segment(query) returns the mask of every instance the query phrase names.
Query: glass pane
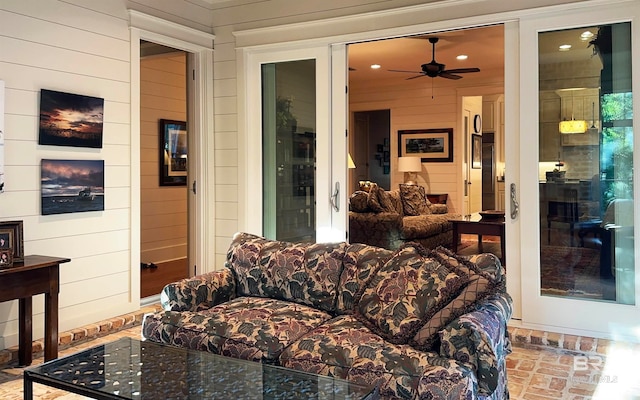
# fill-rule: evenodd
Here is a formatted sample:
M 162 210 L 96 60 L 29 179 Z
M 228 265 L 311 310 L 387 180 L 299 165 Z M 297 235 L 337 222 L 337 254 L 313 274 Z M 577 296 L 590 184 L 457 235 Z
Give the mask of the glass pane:
M 263 145 L 263 235 L 272 239 L 296 242 L 314 242 L 316 237 L 315 205 L 316 157 L 316 119 L 315 60 L 296 61 L 266 64 L 262 66 Z
M 615 24 L 539 33 L 539 116 L 540 258 L 541 295 L 612 301 L 623 304 L 635 304 L 634 294 L 633 179 L 633 140 L 631 70 L 631 23 Z

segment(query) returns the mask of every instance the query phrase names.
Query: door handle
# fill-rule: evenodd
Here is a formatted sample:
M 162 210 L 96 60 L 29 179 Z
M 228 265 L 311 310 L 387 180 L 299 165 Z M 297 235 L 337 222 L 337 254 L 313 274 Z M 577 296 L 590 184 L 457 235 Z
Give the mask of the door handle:
M 333 208 L 337 213 L 339 210 L 339 206 L 338 199 L 340 188 L 339 182 L 335 182 L 335 188 L 334 192 L 330 197 L 330 203 Z
M 510 187 L 511 211 L 510 215 L 512 219 L 516 219 L 518 215 L 519 211 L 519 204 L 516 198 L 516 184 L 511 182 Z

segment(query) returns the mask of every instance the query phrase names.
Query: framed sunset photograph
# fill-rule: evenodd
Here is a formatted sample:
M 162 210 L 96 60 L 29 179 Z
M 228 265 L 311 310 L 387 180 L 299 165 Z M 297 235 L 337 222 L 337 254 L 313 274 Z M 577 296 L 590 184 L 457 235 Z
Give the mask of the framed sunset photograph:
M 102 148 L 104 103 L 104 99 L 100 98 L 42 89 L 40 98 L 39 145 L 71 146 L 76 147 Z
M 42 159 L 41 164 L 41 207 L 42 215 L 96 211 L 104 211 L 104 160 L 60 160 Z

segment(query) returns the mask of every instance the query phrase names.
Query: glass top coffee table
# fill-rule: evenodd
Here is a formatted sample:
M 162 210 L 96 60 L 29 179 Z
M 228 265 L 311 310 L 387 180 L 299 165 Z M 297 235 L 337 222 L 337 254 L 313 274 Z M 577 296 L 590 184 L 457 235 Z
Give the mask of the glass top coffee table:
M 98 346 L 24 370 L 24 399 L 29 400 L 33 399 L 33 382 L 38 383 L 97 399 L 141 399 L 145 400 L 170 399 L 229 399 L 233 400 L 256 399 L 309 399 L 328 400 L 371 399 L 378 398 L 371 387 L 357 384 L 344 380 L 302 372 L 271 365 L 237 359 L 145 341 L 128 338 L 123 338 L 111 343 Z

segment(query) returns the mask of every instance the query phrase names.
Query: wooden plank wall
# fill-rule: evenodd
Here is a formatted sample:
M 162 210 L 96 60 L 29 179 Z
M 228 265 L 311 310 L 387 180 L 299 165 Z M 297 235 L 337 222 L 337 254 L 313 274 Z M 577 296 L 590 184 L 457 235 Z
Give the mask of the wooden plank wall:
M 187 257 L 187 186 L 159 186 L 159 151 L 160 119 L 186 121 L 186 52 L 158 56 L 152 56 L 140 59 L 141 93 L 140 149 L 141 171 L 141 263 L 158 263 Z

